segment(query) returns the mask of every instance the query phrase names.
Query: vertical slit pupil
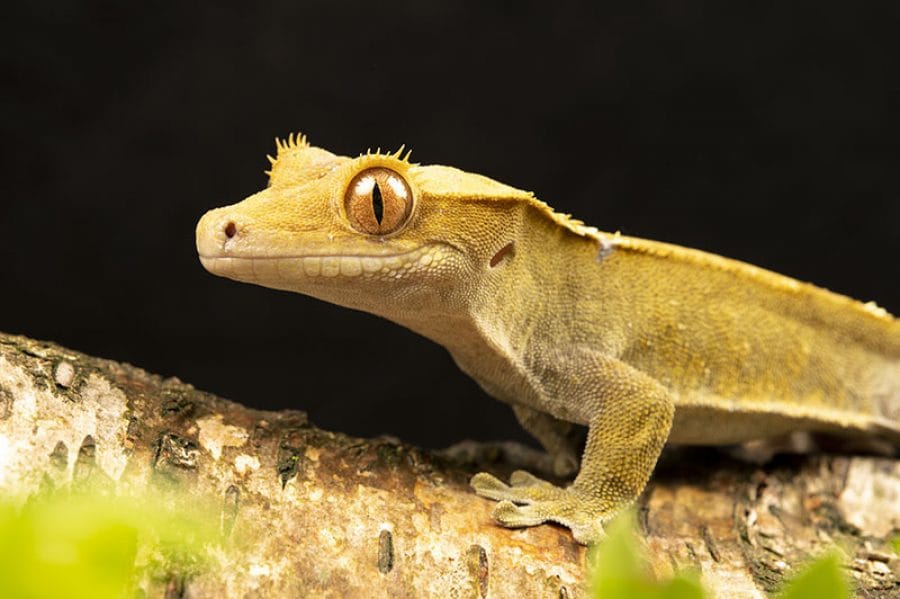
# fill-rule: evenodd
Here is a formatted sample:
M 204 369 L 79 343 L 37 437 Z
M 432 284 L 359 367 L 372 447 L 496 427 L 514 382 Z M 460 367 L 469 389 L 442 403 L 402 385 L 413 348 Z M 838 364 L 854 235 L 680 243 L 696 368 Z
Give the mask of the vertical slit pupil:
M 373 209 L 376 221 L 380 226 L 383 218 L 384 209 L 382 196 L 379 185 L 376 180 L 373 188 L 372 195 Z

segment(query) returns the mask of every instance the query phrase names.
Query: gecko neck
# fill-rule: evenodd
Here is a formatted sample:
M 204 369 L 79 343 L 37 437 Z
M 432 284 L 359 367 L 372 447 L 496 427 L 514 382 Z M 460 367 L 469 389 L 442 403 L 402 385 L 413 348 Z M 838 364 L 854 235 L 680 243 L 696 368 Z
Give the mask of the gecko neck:
M 439 344 L 451 351 L 461 345 L 470 345 L 472 340 L 481 336 L 471 318 L 465 315 L 453 314 L 428 314 L 405 315 L 401 318 L 392 318 L 390 319 Z

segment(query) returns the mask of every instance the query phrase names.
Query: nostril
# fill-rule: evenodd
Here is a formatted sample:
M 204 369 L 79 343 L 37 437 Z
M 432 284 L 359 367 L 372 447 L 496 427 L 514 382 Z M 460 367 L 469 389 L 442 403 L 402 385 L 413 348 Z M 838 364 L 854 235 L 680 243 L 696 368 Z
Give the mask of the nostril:
M 225 234 L 229 239 L 234 237 L 236 233 L 236 227 L 235 223 L 230 221 L 226 225 L 224 229 Z

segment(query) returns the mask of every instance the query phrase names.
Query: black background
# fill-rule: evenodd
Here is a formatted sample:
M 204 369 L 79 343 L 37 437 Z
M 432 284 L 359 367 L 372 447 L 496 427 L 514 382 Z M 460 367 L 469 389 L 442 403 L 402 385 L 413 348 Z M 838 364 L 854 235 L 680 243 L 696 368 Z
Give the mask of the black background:
M 692 246 L 755 263 L 883 306 L 898 313 L 899 200 L 897 3 L 770 3 L 673 1 L 648 3 L 484 2 L 413 0 L 396 4 L 281 1 L 228 8 L 193 2 L 31 2 L 3 8 L 2 170 L 0 203 L 0 330 L 51 340 L 96 355 L 127 361 L 253 406 L 306 409 L 318 425 L 355 434 L 388 433 L 433 447 L 466 437 L 488 439 L 520 435 L 508 408 L 490 399 L 456 369 L 444 350 L 389 322 L 299 296 L 230 282 L 204 273 L 195 256 L 193 225 L 205 209 L 238 201 L 262 187 L 274 136 L 302 130 L 316 144 L 342 154 L 409 144 L 415 161 L 456 165 L 535 192 L 539 198 L 600 228 Z

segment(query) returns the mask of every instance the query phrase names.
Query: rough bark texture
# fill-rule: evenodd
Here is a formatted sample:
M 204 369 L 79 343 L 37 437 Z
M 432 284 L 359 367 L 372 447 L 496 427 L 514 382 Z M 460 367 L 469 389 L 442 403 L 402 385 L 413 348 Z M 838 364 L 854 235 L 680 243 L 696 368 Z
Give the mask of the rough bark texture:
M 20 497 L 50 486 L 62 488 L 90 478 L 114 493 L 160 487 L 199 497 L 216 497 L 221 511 L 221 545 L 210 550 L 212 567 L 188 577 L 174 571 L 169 581 L 146 581 L 148 596 L 237 597 L 584 597 L 584 551 L 564 529 L 550 525 L 515 531 L 499 528 L 490 521 L 492 503 L 474 496 L 466 481 L 480 467 L 506 476 L 512 468 L 503 451 L 474 453 L 497 458 L 489 464 L 462 463 L 384 439 L 359 439 L 314 428 L 302 412 L 263 412 L 242 407 L 172 379 L 163 379 L 131 366 L 90 357 L 51 344 L 0 334 L 0 445 L 0 491 Z M 764 597 L 808 557 L 837 542 L 849 555 L 849 570 L 862 597 L 900 597 L 900 565 L 888 542 L 900 531 L 900 461 L 885 458 L 821 455 L 778 458 L 760 467 L 711 450 L 668 450 L 638 508 L 654 570 L 662 576 L 683 565 L 700 568 L 705 585 L 718 597 Z

